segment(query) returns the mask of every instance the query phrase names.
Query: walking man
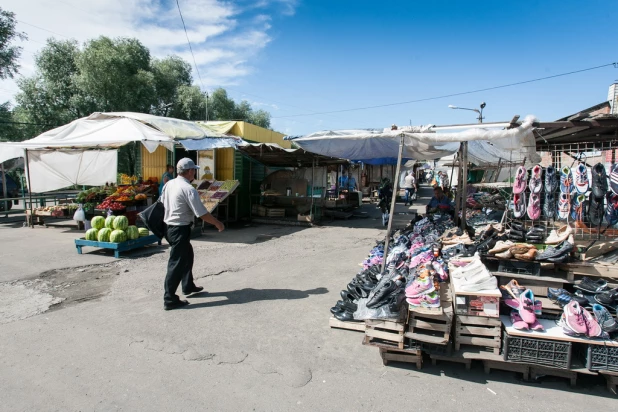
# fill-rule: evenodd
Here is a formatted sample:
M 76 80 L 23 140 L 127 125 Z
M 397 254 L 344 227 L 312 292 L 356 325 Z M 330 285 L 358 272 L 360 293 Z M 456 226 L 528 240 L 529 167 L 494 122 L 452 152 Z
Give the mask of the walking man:
M 412 205 L 413 196 L 416 190 L 416 183 L 413 171 L 408 171 L 406 177 L 405 175 L 403 187 L 406 192 L 405 198 L 405 202 L 404 206 L 407 206 L 408 204 Z
M 162 201 L 165 208 L 164 220 L 167 225 L 167 231 L 166 238 L 171 247 L 164 287 L 164 310 L 170 310 L 189 305 L 188 301 L 180 299 L 176 294 L 178 287 L 182 282 L 182 291 L 185 296 L 202 291 L 203 287 L 195 285 L 192 272 L 194 257 L 193 249 L 190 240 L 191 229 L 195 216 L 215 226 L 220 232 L 224 230 L 224 225 L 209 213 L 201 201 L 197 190 L 189 183 L 194 180 L 198 166 L 189 158 L 182 158 L 177 165 L 177 177 L 168 181 L 162 189 Z

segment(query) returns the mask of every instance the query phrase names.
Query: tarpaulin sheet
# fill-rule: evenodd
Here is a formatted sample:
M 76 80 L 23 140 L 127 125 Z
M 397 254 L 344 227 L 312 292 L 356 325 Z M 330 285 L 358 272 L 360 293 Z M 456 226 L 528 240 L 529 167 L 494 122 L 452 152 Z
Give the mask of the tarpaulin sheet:
M 185 139 L 179 141 L 182 146 L 187 150 L 209 150 L 219 148 L 236 148 L 241 141 L 239 139 L 229 138 L 207 138 L 205 139 Z
M 64 188 L 75 185 L 99 186 L 109 182 L 115 182 L 117 178 L 117 150 L 98 150 L 84 151 L 80 150 L 70 151 L 61 150 L 47 151 L 32 151 L 28 150 L 28 166 L 31 178 L 30 185 L 30 190 L 35 193 L 40 193 Z

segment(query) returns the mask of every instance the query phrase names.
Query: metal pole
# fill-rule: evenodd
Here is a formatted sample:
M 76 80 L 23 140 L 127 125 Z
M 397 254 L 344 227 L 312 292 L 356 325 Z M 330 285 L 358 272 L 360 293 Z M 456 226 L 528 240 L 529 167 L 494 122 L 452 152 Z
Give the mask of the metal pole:
M 6 200 L 8 196 L 7 193 L 7 189 L 6 176 L 4 166 L 4 162 L 0 163 L 0 170 L 2 174 L 3 197 L 4 199 L 4 207 L 3 211 L 8 212 L 8 204 L 7 200 Z
M 467 197 L 467 178 L 468 146 L 468 142 L 463 142 L 463 152 L 462 159 L 463 163 L 462 174 L 462 194 L 461 192 L 462 206 L 461 229 L 465 231 L 466 223 L 466 219 L 467 203 L 466 205 Z
M 29 196 L 30 212 L 30 225 L 33 229 L 34 226 L 33 211 L 32 202 L 32 198 L 31 181 L 30 174 L 29 161 L 28 152 L 26 148 L 25 151 L 25 164 L 27 175 L 27 184 Z
M 384 256 L 382 265 L 381 274 L 385 275 L 387 256 L 388 258 L 388 247 L 389 247 L 393 218 L 396 202 L 397 193 L 398 187 L 398 179 L 394 179 L 393 186 L 393 192 L 391 202 L 391 206 L 389 215 L 389 219 L 387 227 L 386 238 L 384 252 Z M 401 167 L 403 147 L 404 145 L 404 136 L 402 132 L 400 141 L 398 157 L 396 172 L 396 176 L 399 176 Z
M 208 122 L 209 118 L 209 113 L 208 109 L 209 97 L 208 92 L 206 92 L 206 122 Z
M 312 171 L 311 192 L 311 203 L 310 216 L 310 220 L 314 215 L 315 217 L 314 208 L 314 198 L 315 180 L 314 182 L 315 176 L 315 155 L 312 159 Z

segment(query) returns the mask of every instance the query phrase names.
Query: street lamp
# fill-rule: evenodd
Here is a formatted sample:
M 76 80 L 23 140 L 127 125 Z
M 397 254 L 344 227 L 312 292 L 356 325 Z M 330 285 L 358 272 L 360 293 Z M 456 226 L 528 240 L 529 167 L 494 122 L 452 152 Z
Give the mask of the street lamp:
M 486 106 L 486 102 L 482 102 L 480 105 L 480 110 L 478 109 L 465 108 L 452 105 L 448 105 L 449 108 L 454 109 L 466 110 L 473 111 L 479 114 L 478 121 L 479 119 L 479 123 L 482 123 L 484 118 L 483 118 L 482 114 L 483 110 Z

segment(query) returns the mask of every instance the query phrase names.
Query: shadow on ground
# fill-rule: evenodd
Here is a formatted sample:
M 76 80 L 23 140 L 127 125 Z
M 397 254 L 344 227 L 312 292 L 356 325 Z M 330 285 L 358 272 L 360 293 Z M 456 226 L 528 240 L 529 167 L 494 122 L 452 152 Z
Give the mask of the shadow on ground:
M 191 298 L 203 298 L 207 299 L 221 297 L 225 297 L 225 300 L 208 301 L 189 305 L 184 309 L 195 309 L 228 305 L 236 305 L 259 301 L 290 300 L 304 299 L 314 295 L 319 295 L 328 293 L 328 289 L 323 287 L 316 288 L 304 291 L 291 289 L 258 289 L 248 288 L 232 291 L 210 293 L 204 292 L 191 295 Z

